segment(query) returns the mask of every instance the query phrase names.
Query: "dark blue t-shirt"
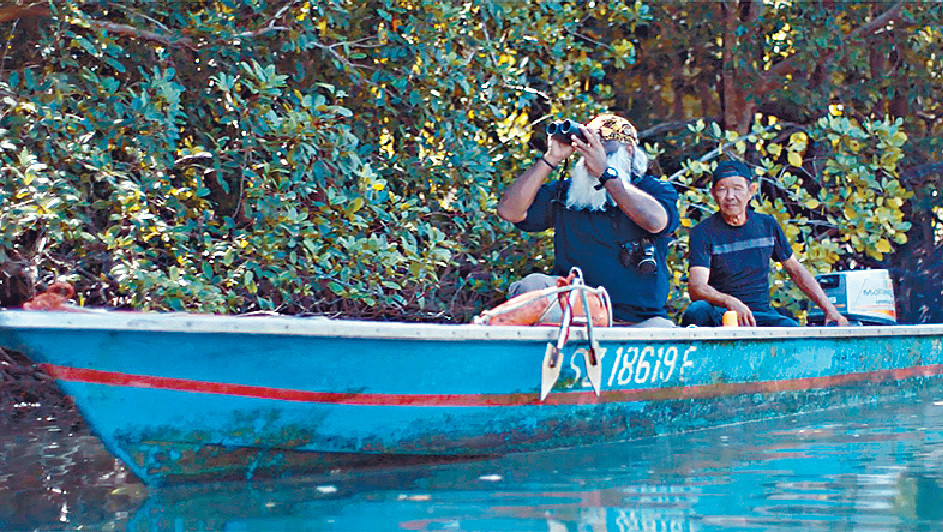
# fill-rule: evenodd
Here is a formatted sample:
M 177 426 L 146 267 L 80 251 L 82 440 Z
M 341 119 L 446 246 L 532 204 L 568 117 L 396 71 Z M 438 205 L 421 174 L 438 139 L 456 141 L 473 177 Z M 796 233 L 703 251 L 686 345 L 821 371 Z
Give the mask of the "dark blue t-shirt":
M 694 267 L 710 267 L 708 284 L 720 292 L 737 297 L 753 311 L 765 311 L 770 309 L 769 290 L 769 275 L 770 259 L 783 263 L 792 256 L 792 249 L 782 229 L 774 217 L 749 210 L 746 223 L 742 226 L 729 226 L 719 213 L 715 213 L 692 229 L 690 236 L 690 247 L 689 266 Z
M 678 226 L 677 193 L 670 184 L 646 174 L 635 186 L 654 197 L 666 209 L 668 222 L 665 229 L 659 233 L 650 233 L 641 228 L 616 206 L 609 206 L 605 211 L 575 210 L 566 208 L 564 204 L 570 180 L 542 185 L 527 213 L 526 219 L 514 225 L 524 231 L 537 232 L 553 227 L 555 231 L 554 242 L 555 260 L 552 275 L 567 275 L 571 267 L 579 267 L 588 286 L 604 286 L 612 301 L 614 318 L 619 321 L 638 322 L 656 316 L 667 317 L 665 305 L 669 289 L 670 277 L 666 265 L 667 250 L 671 234 Z M 621 244 L 644 238 L 653 239 L 657 270 L 650 274 L 639 273 L 634 265 L 625 266 L 619 262 L 619 251 Z

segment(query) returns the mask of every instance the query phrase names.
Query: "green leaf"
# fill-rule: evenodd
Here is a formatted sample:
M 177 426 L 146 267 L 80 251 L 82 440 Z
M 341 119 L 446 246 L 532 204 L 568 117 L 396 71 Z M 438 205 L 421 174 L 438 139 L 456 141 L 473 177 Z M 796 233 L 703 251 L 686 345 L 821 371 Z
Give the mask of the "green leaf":
M 798 153 L 790 151 L 787 156 L 787 161 L 788 159 L 789 164 L 795 167 L 801 167 L 803 163 L 802 156 Z

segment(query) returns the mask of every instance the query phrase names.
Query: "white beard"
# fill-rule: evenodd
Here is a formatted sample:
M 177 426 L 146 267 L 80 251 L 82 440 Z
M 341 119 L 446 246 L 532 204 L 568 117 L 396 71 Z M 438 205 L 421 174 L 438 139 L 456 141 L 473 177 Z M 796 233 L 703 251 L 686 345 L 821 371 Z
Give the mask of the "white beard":
M 592 211 L 604 211 L 609 205 L 616 205 L 604 188 L 598 190 L 594 188 L 598 183 L 598 179 L 589 176 L 584 160 L 582 157 L 569 172 L 571 180 L 565 204 L 567 208 L 578 210 L 583 209 L 588 209 Z M 628 152 L 623 145 L 615 152 L 607 155 L 607 166 L 614 168 L 624 186 L 628 187 L 631 182 L 632 172 L 641 176 L 647 169 L 648 158 L 644 151 L 638 148 L 634 150 L 636 157 L 630 157 Z

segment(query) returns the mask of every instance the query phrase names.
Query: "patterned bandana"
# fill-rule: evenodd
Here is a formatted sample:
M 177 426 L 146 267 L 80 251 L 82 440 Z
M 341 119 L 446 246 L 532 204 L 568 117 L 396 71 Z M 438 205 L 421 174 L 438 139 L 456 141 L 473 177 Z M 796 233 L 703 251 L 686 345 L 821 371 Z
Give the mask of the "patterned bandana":
M 606 141 L 613 140 L 632 144 L 632 146 L 638 146 L 637 130 L 630 121 L 622 117 L 612 114 L 604 114 L 596 117 L 587 125 L 591 128 L 599 129 L 602 140 Z

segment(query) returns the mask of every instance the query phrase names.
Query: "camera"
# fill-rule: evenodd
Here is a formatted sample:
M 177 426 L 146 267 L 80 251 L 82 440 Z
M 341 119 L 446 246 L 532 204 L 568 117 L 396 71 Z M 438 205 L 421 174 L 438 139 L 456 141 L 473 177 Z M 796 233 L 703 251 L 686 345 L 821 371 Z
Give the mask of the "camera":
M 619 261 L 626 268 L 634 266 L 639 273 L 647 275 L 655 273 L 657 266 L 655 259 L 655 248 L 653 242 L 648 239 L 640 239 L 642 240 L 626 242 L 621 245 L 619 251 Z
M 547 124 L 546 129 L 547 134 L 559 141 L 567 143 L 572 143 L 571 136 L 575 136 L 583 142 L 587 142 L 586 137 L 580 129 L 580 124 L 574 120 L 568 119 Z

